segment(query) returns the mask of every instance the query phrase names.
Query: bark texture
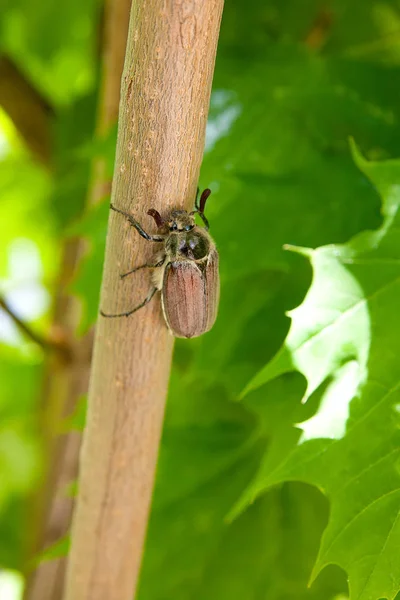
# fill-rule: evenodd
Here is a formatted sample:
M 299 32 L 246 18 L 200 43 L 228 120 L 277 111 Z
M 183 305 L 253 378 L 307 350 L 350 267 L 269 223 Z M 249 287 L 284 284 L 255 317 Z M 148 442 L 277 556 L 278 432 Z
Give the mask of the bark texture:
M 162 319 L 159 300 L 158 296 L 150 304 L 129 318 L 111 319 L 100 318 L 97 327 L 89 396 L 89 410 L 82 452 L 78 502 L 73 522 L 72 543 L 65 595 L 65 600 L 131 600 L 137 583 L 149 510 L 169 376 L 173 341 Z M 117 153 L 111 201 L 120 209 L 131 212 L 146 229 L 154 229 L 153 220 L 145 214 L 153 206 L 164 216 L 173 208 L 190 208 L 193 204 L 203 151 L 205 131 L 223 0 L 133 0 L 121 96 Z M 110 217 L 100 306 L 107 312 L 121 312 L 140 302 L 149 293 L 150 275 L 141 271 L 121 282 L 119 274 L 147 261 L 159 245 L 141 239 L 121 215 L 113 212 Z

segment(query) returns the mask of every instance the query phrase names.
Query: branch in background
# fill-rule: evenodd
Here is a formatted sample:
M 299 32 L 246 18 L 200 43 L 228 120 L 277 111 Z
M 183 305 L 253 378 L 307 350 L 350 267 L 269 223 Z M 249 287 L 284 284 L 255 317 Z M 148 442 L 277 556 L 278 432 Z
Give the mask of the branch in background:
M 322 8 L 317 15 L 311 28 L 304 41 L 305 45 L 312 50 L 317 51 L 323 48 L 327 41 L 333 24 L 334 19 L 332 11 L 327 8 Z
M 0 297 L 0 308 L 8 315 L 21 331 L 27 337 L 46 351 L 58 352 L 64 360 L 71 360 L 71 350 L 66 341 L 61 339 L 59 340 L 46 338 L 33 330 L 21 319 L 15 314 L 3 298 Z
M 74 338 L 80 314 L 78 301 L 68 293 L 68 286 L 74 275 L 80 255 L 80 242 L 76 238 L 65 240 L 62 249 L 62 259 L 56 289 L 52 330 L 63 330 L 73 343 L 73 351 L 71 359 L 68 363 L 56 360 L 50 355 L 45 366 L 43 387 L 38 405 L 38 417 L 44 462 L 42 479 L 30 502 L 31 519 L 27 552 L 26 584 L 24 592 L 24 600 L 61 600 L 67 557 L 41 562 L 35 571 L 31 571 L 31 566 L 43 551 L 57 542 L 69 532 L 74 500 L 68 492 L 71 482 L 75 481 L 77 476 L 81 435 L 77 430 L 60 435 L 60 425 L 75 412 L 78 399 L 87 393 L 92 349 L 92 335 L 78 340 Z
M 74 515 L 65 600 L 131 600 L 138 578 L 148 517 L 169 378 L 173 341 L 162 319 L 159 302 L 155 302 L 128 319 L 100 319 L 97 324 L 85 438 L 82 450 L 77 506 Z M 189 208 L 195 196 L 204 146 L 205 132 L 223 0 L 199 0 L 184 3 L 174 0 L 160 4 L 159 0 L 135 0 L 132 9 L 121 96 L 118 139 L 112 198 L 120 208 L 141 217 L 153 206 L 163 214 L 173 208 Z M 101 304 L 106 310 L 121 311 L 133 294 L 133 287 L 121 286 L 119 275 L 122 266 L 145 263 L 150 250 L 138 235 L 132 244 L 122 244 L 127 238 L 125 221 L 113 213 L 110 220 L 101 298 Z M 145 296 L 148 280 L 143 276 L 141 286 L 134 281 L 136 297 Z M 138 204 L 132 203 L 133 190 Z
M 48 103 L 30 83 L 12 60 L 3 54 L 0 58 L 0 105 L 9 116 L 31 152 L 44 166 L 49 167 L 51 162 L 51 134 L 50 121 L 52 117 L 52 109 Z
M 67 491 L 71 483 L 77 480 L 81 435 L 78 431 L 70 431 L 61 436 L 56 437 L 55 413 L 58 421 L 73 413 L 79 399 L 87 393 L 93 341 L 93 330 L 82 339 L 75 341 L 73 361 L 68 365 L 48 364 L 43 394 L 43 409 L 47 426 L 46 454 L 51 461 L 44 476 L 39 496 L 36 500 L 38 525 L 30 555 L 34 557 L 48 547 L 56 543 L 69 532 L 74 500 Z M 103 66 L 97 130 L 99 135 L 104 135 L 117 119 L 121 81 L 128 29 L 131 0 L 106 0 L 101 27 L 104 38 L 102 42 Z M 77 301 L 66 293 L 67 284 L 73 278 L 84 249 L 84 241 L 75 239 L 66 241 L 63 251 L 63 258 L 56 297 L 54 326 L 67 328 L 72 336 L 79 319 L 79 307 Z M 40 563 L 34 572 L 29 573 L 23 600 L 61 600 L 68 557 L 62 557 Z M 106 194 L 111 182 L 105 180 L 105 162 L 100 159 L 93 163 L 91 188 L 87 201 L 88 205 L 95 204 Z
M 102 29 L 104 37 L 103 44 L 103 58 L 98 120 L 96 133 L 98 137 L 105 137 L 113 125 L 117 122 L 118 116 L 121 82 L 127 41 L 131 0 L 109 0 L 103 13 L 104 24 Z M 88 205 L 95 205 L 111 192 L 111 184 L 106 175 L 106 160 L 97 158 L 92 165 L 92 185 L 88 200 Z

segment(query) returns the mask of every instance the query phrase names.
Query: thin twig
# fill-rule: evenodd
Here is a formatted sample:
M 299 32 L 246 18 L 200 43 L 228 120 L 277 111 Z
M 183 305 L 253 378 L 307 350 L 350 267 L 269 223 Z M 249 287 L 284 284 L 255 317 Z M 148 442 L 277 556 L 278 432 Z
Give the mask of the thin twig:
M 46 99 L 42 96 L 12 59 L 2 54 L 0 58 L 0 105 L 9 116 L 24 140 L 28 148 L 37 159 L 48 169 L 51 165 L 51 122 L 53 115 L 52 108 Z
M 14 312 L 4 299 L 5 298 L 0 297 L 0 308 L 8 315 L 21 331 L 27 337 L 46 351 L 61 353 L 64 358 L 70 358 L 70 349 L 66 343 L 59 341 L 50 339 L 43 336 L 36 332 L 19 317 Z

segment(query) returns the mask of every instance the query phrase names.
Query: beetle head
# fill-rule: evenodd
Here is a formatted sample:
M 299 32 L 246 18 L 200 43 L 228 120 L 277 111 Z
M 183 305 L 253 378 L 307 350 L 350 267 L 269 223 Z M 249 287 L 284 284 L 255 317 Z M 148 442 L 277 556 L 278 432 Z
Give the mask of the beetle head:
M 193 215 L 184 210 L 175 210 L 170 213 L 170 218 L 167 223 L 168 227 L 170 231 L 178 231 L 180 232 L 185 231 L 190 231 L 195 225 L 195 221 Z
M 196 196 L 195 209 L 189 213 L 184 210 L 174 210 L 171 212 L 168 220 L 164 220 L 156 209 L 149 209 L 147 214 L 153 217 L 159 230 L 163 228 L 170 231 L 178 231 L 180 232 L 189 231 L 195 227 L 195 215 L 199 214 L 204 223 L 206 230 L 209 230 L 209 224 L 204 214 L 204 210 L 206 202 L 211 193 L 211 189 L 205 189 L 201 195 L 199 203 Z
M 184 210 L 175 210 L 170 213 L 168 220 L 164 220 L 161 216 L 158 211 L 154 209 L 150 209 L 147 213 L 148 215 L 152 216 L 155 221 L 158 228 L 160 229 L 164 228 L 168 231 L 177 231 L 181 232 L 186 231 L 190 231 L 195 225 L 194 214 L 188 212 Z

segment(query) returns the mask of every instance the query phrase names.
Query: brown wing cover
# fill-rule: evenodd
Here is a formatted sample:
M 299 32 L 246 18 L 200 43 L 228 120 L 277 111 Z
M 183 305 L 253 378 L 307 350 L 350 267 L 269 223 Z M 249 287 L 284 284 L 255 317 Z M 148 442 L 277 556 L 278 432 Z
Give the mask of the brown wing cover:
M 210 252 L 206 272 L 206 287 L 207 307 L 208 305 L 206 327 L 205 331 L 209 331 L 214 324 L 217 316 L 219 303 L 220 293 L 219 264 L 219 257 L 218 253 L 215 249 Z
M 162 302 L 165 318 L 174 336 L 189 338 L 198 336 L 209 330 L 214 324 L 217 314 L 219 298 L 219 286 L 218 253 L 214 250 L 210 253 L 206 265 L 202 267 L 191 261 L 172 262 L 165 268 L 164 280 L 162 290 Z

